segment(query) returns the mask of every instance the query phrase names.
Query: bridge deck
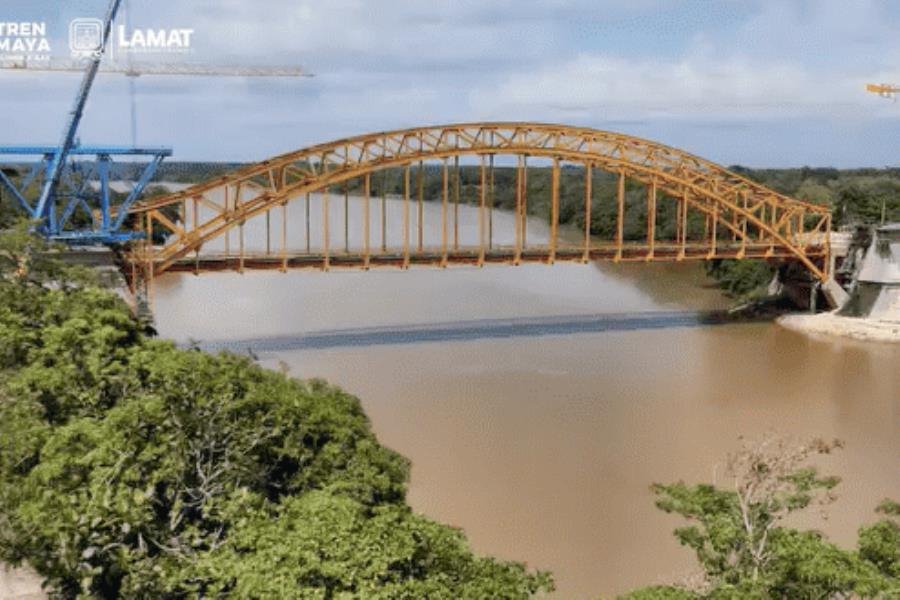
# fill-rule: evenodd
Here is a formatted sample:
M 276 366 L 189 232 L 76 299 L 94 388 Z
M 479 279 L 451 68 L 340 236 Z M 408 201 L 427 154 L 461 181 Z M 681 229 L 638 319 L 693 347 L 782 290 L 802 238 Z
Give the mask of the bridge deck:
M 384 251 L 376 250 L 368 254 L 357 251 L 334 251 L 247 253 L 243 255 L 201 254 L 175 261 L 167 270 L 197 272 L 235 270 L 265 270 L 355 268 L 362 269 L 380 267 L 402 268 L 415 265 L 435 266 L 569 262 L 601 261 L 624 262 L 701 260 L 720 259 L 790 259 L 795 256 L 789 248 L 762 244 L 719 243 L 713 253 L 707 244 L 692 244 L 684 245 L 660 244 L 653 247 L 643 244 L 591 246 L 586 254 L 583 247 L 550 248 L 530 246 L 518 253 L 514 247 L 474 248 L 447 249 L 430 247 L 406 252 L 401 249 L 391 248 Z M 826 250 L 821 247 L 808 247 L 809 256 L 826 256 Z

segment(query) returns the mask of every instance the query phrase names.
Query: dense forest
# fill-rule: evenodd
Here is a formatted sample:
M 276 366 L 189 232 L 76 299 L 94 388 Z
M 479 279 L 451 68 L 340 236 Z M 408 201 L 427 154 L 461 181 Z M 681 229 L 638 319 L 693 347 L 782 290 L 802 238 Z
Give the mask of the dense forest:
M 474 556 L 461 532 L 411 512 L 405 498 L 410 466 L 405 458 L 378 443 L 358 399 L 323 381 L 301 381 L 261 368 L 245 356 L 213 355 L 154 338 L 147 325 L 135 319 L 121 297 L 103 287 L 94 272 L 58 262 L 53 251 L 21 225 L 0 234 L 0 560 L 15 564 L 26 561 L 50 584 L 56 598 L 523 598 L 553 587 L 549 574 L 528 570 L 521 564 Z

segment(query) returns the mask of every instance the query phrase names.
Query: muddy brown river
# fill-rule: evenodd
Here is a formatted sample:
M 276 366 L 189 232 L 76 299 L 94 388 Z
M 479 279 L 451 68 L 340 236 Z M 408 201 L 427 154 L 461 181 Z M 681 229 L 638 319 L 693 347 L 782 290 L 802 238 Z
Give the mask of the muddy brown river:
M 561 598 L 585 598 L 618 593 L 640 585 L 676 581 L 694 570 L 693 556 L 670 535 L 679 520 L 655 510 L 649 487 L 652 482 L 721 482 L 725 454 L 736 448 L 738 436 L 784 435 L 840 437 L 847 447 L 821 466 L 844 479 L 827 520 L 809 519 L 841 545 L 852 545 L 858 525 L 874 518 L 873 508 L 884 497 L 900 498 L 900 346 L 811 339 L 769 323 L 694 326 L 665 321 L 658 328 L 624 327 L 584 332 L 540 327 L 513 335 L 470 324 L 511 320 L 512 325 L 619 314 L 673 313 L 721 308 L 728 302 L 704 280 L 699 264 L 579 265 L 559 264 L 399 271 L 167 274 L 156 283 L 153 306 L 160 335 L 181 341 L 249 340 L 284 339 L 283 345 L 259 354 L 264 366 L 285 362 L 296 377 L 323 377 L 359 396 L 381 441 L 413 461 L 408 500 L 415 510 L 463 529 L 476 550 L 553 571 Z M 377 333 L 399 325 L 418 331 L 436 323 L 451 333 L 376 343 Z M 290 342 L 316 332 L 329 332 L 318 348 Z M 373 334 L 340 337 L 340 331 L 366 331 L 380 325 Z M 259 244 L 259 229 L 249 228 L 247 237 Z M 439 207 L 426 204 L 426 224 Z M 530 223 L 534 235 L 542 235 L 542 223 Z M 474 210 L 465 210 L 462 219 L 474 219 Z M 498 214 L 500 232 L 508 215 Z

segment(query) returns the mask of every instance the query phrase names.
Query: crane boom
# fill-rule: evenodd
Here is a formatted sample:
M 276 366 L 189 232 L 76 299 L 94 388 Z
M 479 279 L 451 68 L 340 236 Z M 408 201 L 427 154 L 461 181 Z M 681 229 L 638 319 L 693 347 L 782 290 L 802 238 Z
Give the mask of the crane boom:
M 866 91 L 877 94 L 883 97 L 892 97 L 896 94 L 900 93 L 900 86 L 882 83 L 884 84 L 866 84 Z
M 135 63 L 127 64 L 102 62 L 98 68 L 98 72 L 120 74 L 134 77 L 144 75 L 172 75 L 217 76 L 266 77 L 312 77 L 312 74 L 306 72 L 302 67 L 292 66 L 215 65 L 196 63 Z M 85 71 L 82 63 L 70 60 L 55 60 L 32 62 L 15 60 L 13 61 L 0 61 L 0 69 L 9 70 L 47 72 L 70 72 Z
M 104 25 L 99 46 L 94 52 L 86 69 L 76 98 L 65 127 L 58 147 L 48 166 L 48 173 L 41 190 L 35 212 L 40 217 L 49 216 L 51 229 L 53 229 L 55 217 L 54 211 L 47 210 L 51 206 L 50 199 L 59 180 L 69 151 L 73 145 L 76 132 L 81 119 L 88 96 L 97 72 L 110 35 L 112 24 L 120 4 L 121 0 L 111 0 L 104 19 Z

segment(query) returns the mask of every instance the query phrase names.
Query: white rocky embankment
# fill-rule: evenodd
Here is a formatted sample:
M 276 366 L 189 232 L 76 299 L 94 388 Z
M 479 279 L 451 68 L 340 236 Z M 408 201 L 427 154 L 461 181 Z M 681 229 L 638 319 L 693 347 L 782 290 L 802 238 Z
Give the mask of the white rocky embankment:
M 865 318 L 840 316 L 834 312 L 815 314 L 794 314 L 780 317 L 777 322 L 785 328 L 804 333 L 816 335 L 845 337 L 859 340 L 900 343 L 900 320 L 885 320 Z
M 900 343 L 900 223 L 880 226 L 875 230 L 856 277 L 857 282 L 844 307 L 836 311 L 811 315 L 786 315 L 777 321 L 786 328 L 813 335 L 838 336 L 868 341 Z

